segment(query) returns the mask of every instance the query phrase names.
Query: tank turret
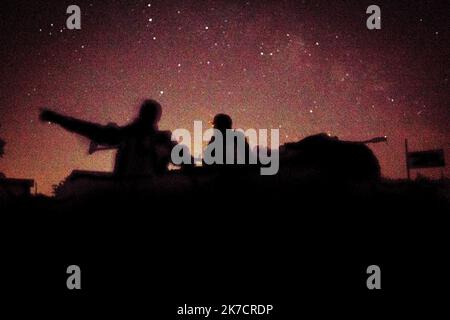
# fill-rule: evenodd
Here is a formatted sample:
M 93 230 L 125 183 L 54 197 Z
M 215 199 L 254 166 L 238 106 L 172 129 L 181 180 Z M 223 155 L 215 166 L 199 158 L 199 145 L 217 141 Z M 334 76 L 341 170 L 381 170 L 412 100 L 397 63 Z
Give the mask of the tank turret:
M 312 171 L 316 172 L 321 176 L 341 179 L 346 180 L 376 180 L 380 178 L 380 166 L 378 160 L 370 148 L 365 145 L 365 143 L 375 143 L 374 139 L 363 141 L 346 141 L 340 140 L 336 137 L 322 133 L 307 137 L 297 142 L 285 144 L 281 150 L 279 161 L 299 170 Z M 376 142 L 386 141 L 383 139 L 376 139 Z

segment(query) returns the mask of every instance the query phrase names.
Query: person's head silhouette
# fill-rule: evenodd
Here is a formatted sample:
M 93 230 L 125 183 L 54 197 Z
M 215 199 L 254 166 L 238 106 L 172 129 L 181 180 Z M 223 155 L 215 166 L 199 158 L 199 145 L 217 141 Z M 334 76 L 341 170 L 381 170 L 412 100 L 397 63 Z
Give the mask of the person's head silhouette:
M 139 115 L 136 121 L 140 124 L 145 126 L 149 126 L 153 128 L 156 128 L 159 121 L 161 117 L 162 111 L 161 105 L 156 101 L 151 99 L 147 99 L 141 104 Z
M 214 117 L 213 122 L 213 124 L 214 128 L 222 132 L 227 130 L 228 129 L 232 129 L 232 120 L 230 116 L 226 114 L 218 114 Z

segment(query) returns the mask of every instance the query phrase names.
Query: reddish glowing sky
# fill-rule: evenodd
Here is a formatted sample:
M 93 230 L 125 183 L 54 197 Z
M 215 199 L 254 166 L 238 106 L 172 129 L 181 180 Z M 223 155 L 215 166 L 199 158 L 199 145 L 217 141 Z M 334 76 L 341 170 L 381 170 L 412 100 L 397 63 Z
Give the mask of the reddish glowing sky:
M 390 142 L 371 146 L 380 159 L 383 175 L 391 177 L 405 177 L 403 139 L 409 137 L 411 149 L 445 147 L 447 160 L 450 140 L 449 82 L 450 72 L 450 21 L 448 0 L 399 5 L 386 1 L 292 1 L 104 1 L 76 1 L 82 12 L 82 30 L 74 31 L 65 29 L 66 9 L 73 1 L 2 1 L 1 36 L 0 136 L 7 142 L 5 158 L 0 159 L 0 169 L 9 177 L 36 178 L 40 192 L 50 193 L 52 184 L 57 183 L 75 169 L 111 170 L 113 157 L 111 151 L 87 156 L 87 142 L 59 128 L 38 121 L 38 108 L 47 106 L 70 115 L 102 123 L 113 122 L 124 124 L 133 118 L 141 100 L 152 96 L 164 105 L 161 129 L 192 128 L 194 120 L 209 121 L 218 111 L 230 114 L 238 128 L 280 128 L 281 142 L 294 141 L 313 133 L 328 132 L 343 139 L 358 140 L 386 134 Z M 375 2 L 382 9 L 382 30 L 370 31 L 366 28 L 366 7 Z M 436 176 L 440 170 L 424 171 Z

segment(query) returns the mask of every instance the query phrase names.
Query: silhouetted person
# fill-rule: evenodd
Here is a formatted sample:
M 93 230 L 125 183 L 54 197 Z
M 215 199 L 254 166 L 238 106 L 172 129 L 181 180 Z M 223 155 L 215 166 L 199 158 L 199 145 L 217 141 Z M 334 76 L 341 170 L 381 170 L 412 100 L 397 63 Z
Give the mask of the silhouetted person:
M 221 133 L 222 139 L 222 150 L 223 162 L 226 166 L 230 166 L 232 164 L 226 164 L 227 158 L 227 154 L 233 155 L 233 163 L 234 165 L 238 164 L 238 158 L 244 159 L 246 162 L 241 164 L 249 164 L 250 149 L 249 145 L 245 136 L 242 132 L 238 131 L 232 129 L 232 120 L 230 116 L 226 114 L 217 114 L 213 120 L 213 127 Z M 227 141 L 227 132 L 234 135 L 233 139 L 233 143 L 230 144 L 230 141 Z M 217 137 L 213 136 L 209 142 L 208 147 L 216 141 Z M 239 148 L 239 140 L 245 144 L 243 150 Z M 215 149 L 210 153 L 215 157 Z
M 157 101 L 149 99 L 142 103 L 138 117 L 131 123 L 123 127 L 112 125 L 105 126 L 69 117 L 60 114 L 50 110 L 43 110 L 39 118 L 43 121 L 48 121 L 59 125 L 69 131 L 79 134 L 88 138 L 100 145 L 115 147 L 117 148 L 117 152 L 115 161 L 114 174 L 119 177 L 129 177 L 146 175 L 159 174 L 166 172 L 170 161 L 171 151 L 175 143 L 171 139 L 171 131 L 159 131 L 158 126 L 162 111 L 161 106 Z

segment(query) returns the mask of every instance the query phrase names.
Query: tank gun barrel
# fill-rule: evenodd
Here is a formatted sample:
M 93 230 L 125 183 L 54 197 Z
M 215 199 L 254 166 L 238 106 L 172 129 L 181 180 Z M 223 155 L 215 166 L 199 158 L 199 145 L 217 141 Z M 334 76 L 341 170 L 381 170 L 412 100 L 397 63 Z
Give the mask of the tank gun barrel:
M 386 142 L 388 141 L 387 136 L 380 136 L 382 137 L 377 137 L 367 140 L 361 141 L 359 142 L 365 144 L 374 143 Z

